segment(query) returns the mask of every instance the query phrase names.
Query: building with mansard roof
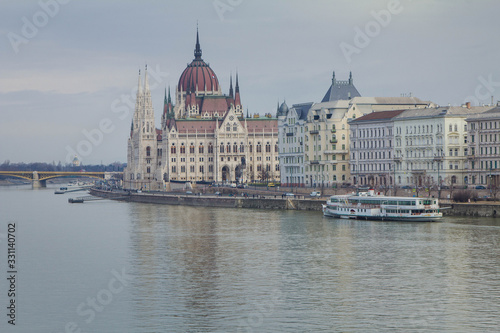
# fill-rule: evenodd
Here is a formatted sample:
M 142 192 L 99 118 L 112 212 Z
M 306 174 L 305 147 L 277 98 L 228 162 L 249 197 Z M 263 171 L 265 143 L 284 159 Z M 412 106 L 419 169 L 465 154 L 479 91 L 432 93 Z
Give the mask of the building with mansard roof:
M 202 58 L 202 51 L 197 31 L 194 55 L 194 59 L 189 63 L 180 76 L 175 92 L 175 104 L 173 103 L 170 90 L 166 91 L 160 129 L 154 128 L 154 112 L 152 108 L 146 70 L 144 88 L 139 77 L 136 105 L 128 146 L 128 164 L 124 174 L 124 187 L 132 189 L 168 189 L 171 182 L 212 183 L 248 182 L 257 181 L 274 181 L 280 179 L 278 152 L 278 132 L 277 119 L 270 115 L 249 117 L 248 112 L 245 118 L 241 100 L 238 74 L 236 74 L 234 91 L 231 75 L 228 95 L 223 93 L 216 74 Z

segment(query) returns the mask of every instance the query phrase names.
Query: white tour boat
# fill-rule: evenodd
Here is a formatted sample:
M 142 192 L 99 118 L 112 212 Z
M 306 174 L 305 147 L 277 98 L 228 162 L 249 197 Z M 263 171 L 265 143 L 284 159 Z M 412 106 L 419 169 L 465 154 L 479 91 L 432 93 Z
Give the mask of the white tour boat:
M 439 208 L 438 199 L 434 198 L 400 197 L 393 197 L 377 194 L 372 190 L 356 194 L 346 195 L 332 195 L 324 206 L 323 204 L 323 215 L 340 218 L 357 219 L 395 221 L 424 222 L 437 221 L 443 218 Z

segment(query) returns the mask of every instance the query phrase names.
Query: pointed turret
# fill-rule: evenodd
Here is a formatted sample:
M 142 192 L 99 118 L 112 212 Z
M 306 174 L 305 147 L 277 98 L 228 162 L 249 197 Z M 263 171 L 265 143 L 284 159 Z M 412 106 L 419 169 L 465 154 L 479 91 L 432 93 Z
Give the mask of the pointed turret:
M 162 119 L 166 119 L 168 115 L 169 110 L 168 106 L 167 91 L 165 86 L 164 101 L 164 107 L 163 112 Z
M 143 86 L 142 88 L 141 73 L 139 68 L 138 83 L 137 93 L 136 100 L 135 109 L 132 123 L 135 127 L 135 131 L 139 130 L 140 122 L 142 112 L 141 112 L 143 107 L 144 101 Z
M 137 93 L 138 97 L 140 95 L 142 95 L 142 88 L 141 75 L 140 70 L 139 68 L 138 83 L 138 89 Z
M 353 83 L 352 73 L 350 70 L 349 81 L 349 85 L 352 85 Z
M 241 107 L 240 93 L 239 90 L 238 73 L 236 73 L 236 78 L 235 93 L 234 102 L 235 106 L 239 106 Z
M 233 98 L 233 91 L 232 78 L 232 74 L 230 74 L 230 84 L 229 93 L 229 97 Z
M 195 105 L 196 97 L 196 89 L 194 85 L 194 83 L 191 88 L 191 105 L 193 106 Z
M 153 109 L 151 95 L 149 84 L 148 74 L 147 69 L 147 65 L 145 66 L 144 85 L 144 115 L 149 116 L 153 115 Z
M 195 60 L 202 60 L 201 55 L 202 57 L 202 51 L 200 46 L 199 39 L 198 27 L 197 26 L 196 43 L 194 52 Z
M 145 77 L 144 81 L 145 79 L 144 86 L 144 93 L 146 93 L 150 92 L 149 85 L 148 75 L 147 70 L 147 63 L 145 66 Z

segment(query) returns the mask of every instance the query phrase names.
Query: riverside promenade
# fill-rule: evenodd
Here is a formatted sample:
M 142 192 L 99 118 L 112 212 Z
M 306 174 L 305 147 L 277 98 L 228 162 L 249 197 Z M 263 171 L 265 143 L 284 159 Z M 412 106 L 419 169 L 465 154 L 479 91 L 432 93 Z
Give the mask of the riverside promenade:
M 226 195 L 204 194 L 200 193 L 194 194 L 163 192 L 139 192 L 109 191 L 94 188 L 90 190 L 90 194 L 95 196 L 112 199 L 114 198 L 125 201 L 162 204 L 207 207 L 241 208 L 256 209 L 270 209 L 322 211 L 322 204 L 326 203 L 326 198 L 308 198 L 302 195 L 298 195 L 293 197 L 288 197 L 276 192 L 270 192 L 263 194 L 231 195 L 233 196 Z
M 292 197 L 285 196 L 283 192 L 271 190 L 247 190 L 236 192 L 230 196 L 226 193 L 222 195 L 217 195 L 213 193 L 205 193 L 199 192 L 191 194 L 187 194 L 184 192 L 141 192 L 111 191 L 94 188 L 90 190 L 90 194 L 99 197 L 126 201 L 174 205 L 181 205 L 205 207 L 215 207 L 236 208 L 259 209 L 300 210 L 318 211 L 322 211 L 322 204 L 324 204 L 331 193 L 320 198 L 312 198 L 307 195 L 306 189 L 302 189 Z M 440 206 L 447 208 L 442 210 L 444 216 L 500 217 L 500 202 L 492 201 L 480 201 L 468 203 L 457 203 L 453 202 L 448 199 L 440 199 Z

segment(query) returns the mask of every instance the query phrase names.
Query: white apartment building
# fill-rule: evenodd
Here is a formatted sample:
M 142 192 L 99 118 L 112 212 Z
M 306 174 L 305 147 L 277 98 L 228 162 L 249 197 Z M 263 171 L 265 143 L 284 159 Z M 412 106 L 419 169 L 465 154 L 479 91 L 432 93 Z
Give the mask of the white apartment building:
M 468 164 L 468 169 L 466 172 L 470 184 L 491 185 L 500 186 L 500 106 L 498 106 L 482 113 L 469 116 L 466 120 L 468 131 L 468 152 L 467 156 Z
M 290 110 L 284 101 L 278 108 L 277 119 L 278 117 L 279 135 L 278 141 L 279 145 L 280 171 L 281 177 L 281 186 L 298 187 L 302 187 L 305 185 L 304 164 L 304 144 L 305 126 L 308 112 L 313 103 L 294 104 Z
M 421 109 L 407 110 L 392 119 L 394 123 L 394 154 L 396 185 L 401 185 L 430 187 L 434 185 L 447 186 L 463 186 L 469 183 L 467 156 L 468 152 L 468 135 L 466 118 L 473 114 L 477 114 L 492 108 L 490 107 L 464 107 L 436 107 Z
M 394 110 L 392 111 L 385 111 L 373 112 L 356 119 L 349 121 L 350 131 L 350 161 L 351 183 L 355 185 L 368 185 L 373 187 L 384 186 L 392 186 L 394 183 L 394 143 L 393 124 L 392 119 L 402 113 L 404 110 Z

